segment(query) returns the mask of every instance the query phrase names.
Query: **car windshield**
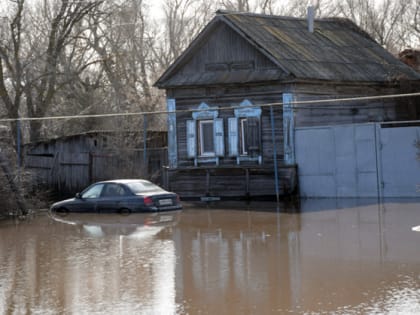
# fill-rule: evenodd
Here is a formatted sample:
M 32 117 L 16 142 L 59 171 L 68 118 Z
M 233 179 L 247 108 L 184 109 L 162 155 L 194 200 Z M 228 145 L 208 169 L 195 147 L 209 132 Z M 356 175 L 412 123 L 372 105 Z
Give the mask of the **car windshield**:
M 163 189 L 156 185 L 150 182 L 146 181 L 137 181 L 135 182 L 131 182 L 126 184 L 131 190 L 132 192 L 136 194 L 149 192 L 156 191 L 163 191 Z
M 82 198 L 85 199 L 90 199 L 99 198 L 100 195 L 104 185 L 102 184 L 97 184 L 90 187 L 82 193 Z

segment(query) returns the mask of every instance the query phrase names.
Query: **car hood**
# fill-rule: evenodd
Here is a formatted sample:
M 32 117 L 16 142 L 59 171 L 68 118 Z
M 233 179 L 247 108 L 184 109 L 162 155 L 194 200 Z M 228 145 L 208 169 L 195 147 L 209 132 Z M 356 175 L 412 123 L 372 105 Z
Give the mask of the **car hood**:
M 68 199 L 56 202 L 52 204 L 51 208 L 57 207 L 63 204 L 67 204 L 75 201 L 77 199 L 75 198 L 70 198 Z

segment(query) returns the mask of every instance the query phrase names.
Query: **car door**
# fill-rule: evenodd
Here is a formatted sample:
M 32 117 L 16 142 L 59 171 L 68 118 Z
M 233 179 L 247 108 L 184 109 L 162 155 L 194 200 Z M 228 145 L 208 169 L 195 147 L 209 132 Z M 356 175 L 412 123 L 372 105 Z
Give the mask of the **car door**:
M 100 198 L 104 185 L 104 184 L 100 183 L 102 184 L 96 184 L 89 187 L 84 191 L 80 194 L 79 198 L 77 198 L 78 201 L 76 205 L 75 204 L 75 209 L 72 209 L 72 211 L 79 212 L 96 212 L 97 210 L 97 203 Z
M 115 212 L 119 210 L 122 206 L 126 197 L 126 192 L 122 185 L 115 183 L 107 183 L 104 187 L 101 195 L 97 203 L 97 212 Z

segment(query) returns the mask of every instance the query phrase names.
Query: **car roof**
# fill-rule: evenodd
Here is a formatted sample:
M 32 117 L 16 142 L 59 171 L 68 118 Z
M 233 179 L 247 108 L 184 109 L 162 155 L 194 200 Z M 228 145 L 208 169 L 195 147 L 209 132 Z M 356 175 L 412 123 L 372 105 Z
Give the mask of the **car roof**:
M 135 182 L 151 183 L 150 181 L 142 179 L 113 179 L 115 180 L 111 180 L 101 181 L 96 184 L 101 183 L 112 183 L 127 184 Z

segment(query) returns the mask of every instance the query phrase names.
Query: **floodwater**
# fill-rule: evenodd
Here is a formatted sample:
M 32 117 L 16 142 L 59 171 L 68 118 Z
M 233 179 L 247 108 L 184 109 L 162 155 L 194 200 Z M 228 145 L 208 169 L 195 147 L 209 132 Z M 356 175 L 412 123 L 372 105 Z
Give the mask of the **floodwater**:
M 188 205 L 182 211 L 153 214 L 112 215 L 108 214 L 70 214 L 66 216 L 39 214 L 25 221 L 0 221 L 0 314 L 213 314 L 420 314 L 420 200 L 387 201 L 379 205 L 369 200 L 302 200 L 299 207 L 265 202 L 247 204 L 226 202 L 209 205 Z

